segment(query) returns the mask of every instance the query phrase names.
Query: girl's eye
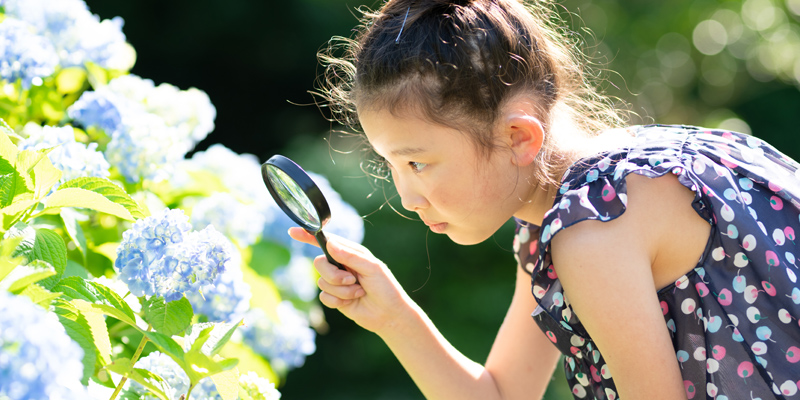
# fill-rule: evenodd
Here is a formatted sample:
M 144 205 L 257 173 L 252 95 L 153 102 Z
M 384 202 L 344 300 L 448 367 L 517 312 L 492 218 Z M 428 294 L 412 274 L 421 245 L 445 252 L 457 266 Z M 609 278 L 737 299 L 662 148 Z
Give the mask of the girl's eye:
M 428 164 L 424 163 L 414 162 L 409 162 L 409 166 L 411 167 L 412 171 L 416 173 L 420 173 Z

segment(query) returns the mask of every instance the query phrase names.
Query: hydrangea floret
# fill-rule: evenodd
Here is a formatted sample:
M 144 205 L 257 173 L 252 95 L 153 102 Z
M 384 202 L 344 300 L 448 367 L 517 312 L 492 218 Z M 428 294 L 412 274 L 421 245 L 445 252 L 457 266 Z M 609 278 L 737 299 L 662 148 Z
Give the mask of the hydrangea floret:
M 28 23 L 12 18 L 7 18 L 0 23 L 0 78 L 9 82 L 16 83 L 19 79 L 23 88 L 28 89 L 33 84 L 41 84 L 43 78 L 52 75 L 58 63 L 58 57 L 55 49 L 49 41 L 33 32 L 33 27 Z
M 80 383 L 83 367 L 82 363 L 83 351 L 67 334 L 55 315 L 34 304 L 26 297 L 13 295 L 0 289 L 0 399 L 21 400 L 47 400 L 51 399 L 72 400 L 81 400 L 87 398 L 84 388 Z
M 308 319 L 288 301 L 282 301 L 277 307 L 277 315 L 280 321 L 273 321 L 260 309 L 256 308 L 252 309 L 245 315 L 244 322 L 245 326 L 241 328 L 245 343 L 252 347 L 256 352 L 269 358 L 273 367 L 280 371 L 287 371 L 301 366 L 305 363 L 305 358 L 316 350 L 315 340 L 316 334 L 314 330 L 309 327 Z
M 281 394 L 275 387 L 273 383 L 266 379 L 258 376 L 258 375 L 251 371 L 247 373 L 239 376 L 239 383 L 240 387 L 254 400 L 278 400 L 281 398 Z
M 28 136 L 25 140 L 21 141 L 18 146 L 20 150 L 39 150 L 51 148 L 48 157 L 56 168 L 62 171 L 61 182 L 81 177 L 109 177 L 109 165 L 102 152 L 97 150 L 97 143 L 82 144 L 76 141 L 74 131 L 71 126 L 57 127 L 47 126 L 43 127 L 33 123 L 27 123 L 22 132 Z
M 233 239 L 239 246 L 246 247 L 254 244 L 263 231 L 263 227 L 266 222 L 266 217 L 255 204 L 244 204 L 229 193 L 223 192 L 217 192 L 199 200 L 192 208 L 192 224 L 195 229 L 200 229 L 208 225 L 212 225 L 227 236 Z
M 138 297 L 145 296 L 161 296 L 167 301 L 173 301 L 181 298 L 185 292 L 194 291 L 212 283 L 230 258 L 230 244 L 224 236 L 211 227 L 193 232 L 186 216 L 181 209 L 173 210 L 167 209 L 159 213 L 136 222 L 123 235 L 123 239 L 117 251 L 115 267 L 120 277 L 128 286 L 132 294 Z
M 202 287 L 199 292 L 187 292 L 186 296 L 192 306 L 194 313 L 202 315 L 210 322 L 235 322 L 243 318 L 250 307 L 249 303 L 252 295 L 250 286 L 244 281 L 241 266 L 242 261 L 240 253 L 232 245 L 232 255 L 223 272 L 219 274 L 213 284 Z

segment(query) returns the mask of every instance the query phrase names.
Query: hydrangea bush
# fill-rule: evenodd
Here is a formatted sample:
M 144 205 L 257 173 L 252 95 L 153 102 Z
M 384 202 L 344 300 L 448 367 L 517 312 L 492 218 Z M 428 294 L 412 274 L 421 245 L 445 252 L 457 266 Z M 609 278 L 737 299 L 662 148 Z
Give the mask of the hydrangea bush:
M 319 249 L 289 241 L 285 231 L 293 224 L 274 203 L 261 181 L 259 158 L 249 154 L 239 154 L 217 143 L 186 157 L 213 130 L 216 111 L 208 96 L 198 88 L 183 89 L 130 74 L 136 51 L 126 42 L 121 18 L 101 20 L 80 0 L 0 0 L 0 253 L 0 399 L 278 399 L 281 381 L 315 351 L 315 327 L 325 326 L 316 297 L 315 276 L 311 261 Z M 333 215 L 328 231 L 360 242 L 363 236 L 363 221 L 321 175 L 313 175 L 331 204 Z

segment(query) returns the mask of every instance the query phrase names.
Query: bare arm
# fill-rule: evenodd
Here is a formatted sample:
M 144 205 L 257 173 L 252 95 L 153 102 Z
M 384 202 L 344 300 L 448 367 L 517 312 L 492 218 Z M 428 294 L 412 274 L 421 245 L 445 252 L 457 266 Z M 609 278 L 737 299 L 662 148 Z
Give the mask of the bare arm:
M 334 239 L 329 241 L 328 248 L 333 257 L 347 266 L 351 272 L 338 270 L 323 257 L 315 259 L 315 266 L 320 274 L 321 301 L 326 306 L 337 309 L 363 327 L 378 334 L 387 344 L 426 397 L 430 399 L 474 399 L 487 400 L 540 398 L 545 390 L 558 356 L 557 351 L 535 324 L 530 315 L 535 306 L 530 289 L 530 277 L 520 271 L 512 304 L 491 351 L 486 367 L 470 360 L 454 348 L 439 332 L 425 314 L 406 294 L 394 279 L 387 267 L 359 245 Z M 301 231 L 291 231 L 294 238 L 312 243 L 313 237 L 306 238 Z M 345 280 L 354 276 L 358 277 L 358 284 L 348 284 Z
M 702 223 L 689 207 L 690 197 L 684 189 L 671 183 L 674 178 L 657 178 L 631 177 L 628 188 L 628 209 L 622 216 L 609 222 L 585 221 L 566 229 L 554 237 L 552 245 L 554 266 L 574 311 L 604 356 L 622 399 L 686 399 L 679 366 L 658 300 L 654 275 L 658 257 L 666 257 L 664 250 L 675 250 L 668 242 L 674 242 L 675 232 L 686 235 L 689 224 Z M 701 247 L 708 230 L 707 222 L 704 229 L 695 230 L 695 240 Z M 684 268 L 689 269 L 695 265 L 690 263 Z

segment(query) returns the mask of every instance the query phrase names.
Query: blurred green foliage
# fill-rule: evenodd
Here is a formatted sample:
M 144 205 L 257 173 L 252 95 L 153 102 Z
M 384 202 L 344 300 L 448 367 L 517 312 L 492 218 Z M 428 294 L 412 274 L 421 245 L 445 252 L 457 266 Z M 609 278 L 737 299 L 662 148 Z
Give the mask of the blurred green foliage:
M 358 167 L 361 156 L 357 142 L 329 132 L 329 125 L 314 107 L 291 106 L 286 102 L 309 103 L 316 71 L 314 55 L 332 35 L 350 36 L 359 2 L 340 0 L 293 0 L 289 2 L 182 0 L 171 2 L 121 0 L 117 2 L 87 1 L 91 9 L 105 17 L 120 15 L 126 19 L 125 33 L 140 55 L 133 72 L 184 87 L 193 85 L 207 91 L 218 109 L 217 129 L 204 144 L 220 141 L 237 150 L 255 153 L 264 160 L 278 151 L 297 160 L 309 170 L 325 174 L 339 193 L 366 217 L 365 245 L 388 264 L 399 280 L 453 344 L 474 360 L 484 361 L 512 296 L 515 265 L 510 247 L 514 227 L 509 223 L 488 242 L 470 247 L 457 246 L 443 236 L 432 234 L 394 199 L 388 203 L 412 220 L 400 216 L 384 203 L 396 193 L 390 184 L 374 189 Z M 585 52 L 594 59 L 595 80 L 610 94 L 625 102 L 634 113 L 631 123 L 669 123 L 719 127 L 748 132 L 767 140 L 795 159 L 800 159 L 800 0 L 674 0 L 660 3 L 646 0 L 563 0 L 556 4 L 574 34 L 579 35 Z M 330 331 L 318 337 L 318 349 L 301 369 L 292 372 L 282 390 L 285 399 L 419 399 L 423 397 L 380 339 L 332 311 L 326 311 Z M 572 398 L 563 376 L 557 373 L 545 398 L 552 400 Z M 379 1 L 366 4 L 377 9 Z

